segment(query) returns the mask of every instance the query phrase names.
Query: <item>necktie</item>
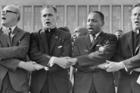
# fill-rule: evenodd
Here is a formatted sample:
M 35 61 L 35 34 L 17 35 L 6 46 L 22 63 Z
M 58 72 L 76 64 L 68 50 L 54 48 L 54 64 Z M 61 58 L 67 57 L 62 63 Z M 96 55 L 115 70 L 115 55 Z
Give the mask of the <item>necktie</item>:
M 139 36 L 140 33 L 137 31 L 133 33 L 133 38 L 134 36 L 133 41 L 133 48 L 134 54 L 137 47 L 140 43 L 140 34 Z
M 95 35 L 90 34 L 90 38 L 91 44 L 94 43 L 95 39 Z
M 12 43 L 13 33 L 12 35 L 12 30 L 13 29 L 9 28 L 9 38 Z

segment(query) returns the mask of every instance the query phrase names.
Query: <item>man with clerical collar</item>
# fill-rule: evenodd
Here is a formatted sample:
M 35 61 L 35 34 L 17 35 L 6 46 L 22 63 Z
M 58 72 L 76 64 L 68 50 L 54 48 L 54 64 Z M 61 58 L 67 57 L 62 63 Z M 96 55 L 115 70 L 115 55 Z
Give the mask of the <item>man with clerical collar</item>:
M 108 61 L 107 60 L 108 65 L 106 70 L 107 72 L 111 72 L 120 71 L 120 76 L 118 84 L 118 93 L 139 93 L 140 91 L 140 59 L 140 39 L 139 35 L 140 27 L 140 2 L 133 7 L 131 11 L 131 15 L 132 31 L 130 31 L 122 35 L 119 40 L 117 53 L 116 57 L 118 62 Z
M 71 37 L 70 33 L 61 30 L 57 28 L 57 24 L 56 26 L 58 16 L 57 15 L 57 8 L 51 5 L 47 5 L 46 7 L 45 5 L 41 11 L 41 15 L 42 29 L 41 29 L 37 32 L 31 34 L 31 43 L 29 53 L 30 59 L 41 65 L 46 66 L 49 68 L 48 71 L 42 70 L 38 71 L 34 71 L 32 74 L 31 83 L 31 93 L 69 93 L 70 91 L 71 83 L 70 85 L 69 74 L 67 67 L 63 66 L 62 62 L 63 63 L 66 63 L 66 59 L 62 58 L 66 56 L 71 56 L 71 49 L 72 51 L 71 42 Z
M 24 31 L 17 26 L 17 25 L 20 20 L 20 12 L 18 6 L 14 5 L 8 5 L 4 7 L 1 12 L 1 24 L 2 26 L 0 30 L 0 83 L 0 93 L 28 93 L 29 91 L 29 75 L 28 70 L 29 72 L 31 71 L 43 69 L 45 67 L 30 61 L 26 62 L 27 60 L 27 55 L 29 47 L 30 34 L 29 33 Z M 12 34 L 14 35 L 9 35 Z

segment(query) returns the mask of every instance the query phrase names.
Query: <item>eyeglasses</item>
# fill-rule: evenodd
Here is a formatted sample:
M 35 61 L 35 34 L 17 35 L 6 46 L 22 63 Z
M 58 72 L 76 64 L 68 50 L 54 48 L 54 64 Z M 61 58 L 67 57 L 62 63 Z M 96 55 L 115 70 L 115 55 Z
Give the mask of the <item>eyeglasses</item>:
M 10 10 L 4 10 L 6 11 L 2 11 L 1 13 L 6 15 L 8 13 L 12 13 L 16 14 L 18 13 Z

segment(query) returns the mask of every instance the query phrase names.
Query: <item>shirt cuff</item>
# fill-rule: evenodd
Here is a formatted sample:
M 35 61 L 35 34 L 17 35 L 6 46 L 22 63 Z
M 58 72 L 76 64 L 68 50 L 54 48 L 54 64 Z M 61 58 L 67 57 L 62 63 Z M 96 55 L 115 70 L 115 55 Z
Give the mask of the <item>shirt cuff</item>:
M 48 65 L 51 67 L 54 65 L 54 59 L 57 58 L 53 56 L 53 57 L 50 58 Z

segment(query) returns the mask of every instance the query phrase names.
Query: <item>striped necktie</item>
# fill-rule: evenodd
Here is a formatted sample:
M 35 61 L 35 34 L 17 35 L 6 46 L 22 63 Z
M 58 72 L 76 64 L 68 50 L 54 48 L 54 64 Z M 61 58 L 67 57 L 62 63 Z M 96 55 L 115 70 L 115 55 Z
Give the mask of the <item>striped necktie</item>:
M 12 35 L 12 30 L 13 29 L 9 28 L 9 38 L 11 41 L 12 43 L 13 33 Z

